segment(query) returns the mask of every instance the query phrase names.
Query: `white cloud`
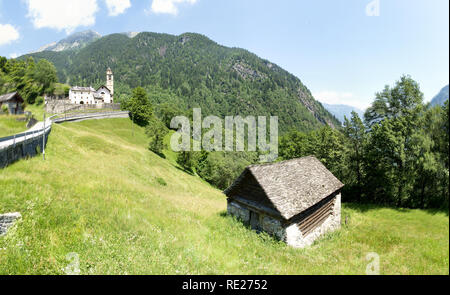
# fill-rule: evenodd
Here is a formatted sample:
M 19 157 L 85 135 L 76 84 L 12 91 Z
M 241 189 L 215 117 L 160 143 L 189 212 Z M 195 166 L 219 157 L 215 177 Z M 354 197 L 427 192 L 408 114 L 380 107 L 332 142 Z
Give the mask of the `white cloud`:
M 0 46 L 8 44 L 19 39 L 20 35 L 17 29 L 13 26 L 9 24 L 0 24 Z
M 194 4 L 198 1 L 196 0 L 153 0 L 151 6 L 151 12 L 158 14 L 168 14 L 177 15 L 178 13 L 178 5 L 183 3 L 190 4 Z
M 335 105 L 339 105 L 340 104 L 352 106 L 362 110 L 364 110 L 371 104 L 367 100 L 356 96 L 353 93 L 347 92 L 325 91 L 321 91 L 313 94 L 314 98 L 319 101 L 323 103 Z
M 64 29 L 68 35 L 80 26 L 91 26 L 95 24 L 95 15 L 98 10 L 97 0 L 63 0 L 65 1 L 57 0 L 25 0 L 28 7 L 28 17 L 32 20 L 33 24 L 36 28 L 52 28 L 60 31 Z
M 131 5 L 130 0 L 105 0 L 108 8 L 109 14 L 111 16 L 116 16 L 126 12 L 124 11 L 131 7 Z
M 13 59 L 17 58 L 19 55 L 16 53 L 11 53 L 9 57 Z

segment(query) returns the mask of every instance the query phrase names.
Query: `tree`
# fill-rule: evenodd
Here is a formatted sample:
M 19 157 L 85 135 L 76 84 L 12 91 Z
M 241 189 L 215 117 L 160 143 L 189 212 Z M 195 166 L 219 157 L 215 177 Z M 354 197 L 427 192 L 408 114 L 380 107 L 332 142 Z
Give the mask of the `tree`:
M 351 180 L 356 180 L 356 187 L 358 194 L 358 199 L 361 203 L 363 192 L 363 175 L 364 151 L 366 140 L 366 130 L 364 125 L 362 121 L 356 112 L 352 112 L 351 120 L 349 120 L 345 117 L 344 129 L 344 133 L 347 139 L 346 143 L 348 146 L 348 168 L 350 175 L 346 176 L 349 181 L 348 185 L 353 184 Z
M 48 61 L 44 59 L 42 59 L 36 64 L 35 69 L 33 75 L 34 80 L 41 84 L 43 89 L 44 94 L 45 93 L 52 93 L 53 91 L 53 84 L 57 82 L 57 75 L 56 70 L 53 64 Z
M 424 115 L 420 118 L 421 128 L 415 132 L 412 138 L 412 142 L 414 149 L 415 166 L 416 192 L 413 197 L 411 206 L 423 208 L 432 207 L 448 207 L 448 197 L 449 193 L 448 188 L 449 177 L 448 160 L 448 103 L 445 107 L 438 106 L 432 107 L 427 109 Z
M 34 104 L 38 96 L 43 96 L 44 93 L 52 93 L 54 89 L 54 84 L 56 81 L 56 72 L 54 66 L 49 62 L 45 60 L 40 60 L 39 64 L 35 64 L 34 59 L 30 57 L 25 60 L 10 59 L 5 62 L 3 58 L 0 73 L 0 89 L 1 93 L 18 91 L 20 94 L 28 104 Z
M 419 84 L 409 76 L 402 76 L 393 88 L 386 86 L 384 90 L 376 94 L 375 100 L 365 113 L 365 117 L 366 125 L 370 127 L 379 122 L 385 119 L 391 119 L 406 116 L 410 118 L 418 116 L 423 106 L 423 94 L 420 90 Z
M 7 58 L 6 57 L 0 56 L 0 73 L 1 71 L 5 72 L 5 67 L 7 62 Z
M 180 109 L 173 105 L 165 103 L 166 104 L 159 105 L 157 108 L 157 115 L 162 122 L 164 123 L 167 128 L 170 128 L 170 124 L 173 118 L 177 116 L 183 115 L 183 113 Z
M 372 164 L 372 167 L 366 167 L 369 175 L 371 187 L 368 188 L 373 198 L 378 198 L 382 195 L 386 201 L 399 207 L 406 202 L 413 192 L 414 186 L 414 181 L 412 177 L 414 166 L 414 148 L 412 139 L 414 132 L 420 128 L 420 118 L 423 113 L 423 95 L 417 82 L 407 76 L 402 76 L 392 89 L 388 86 L 381 92 L 376 94 L 376 98 L 373 104 L 365 113 L 366 124 L 371 131 L 368 155 L 368 166 Z M 381 193 L 379 187 L 383 188 Z
M 190 172 L 192 173 L 196 164 L 194 152 L 187 151 L 183 151 L 179 153 L 178 153 L 176 161 L 185 171 Z
M 146 133 L 149 137 L 150 138 L 149 149 L 153 152 L 159 155 L 162 155 L 163 150 L 167 147 L 164 141 L 166 135 L 167 135 L 169 131 L 165 125 L 159 120 L 157 118 L 153 117 L 146 128 Z
M 253 163 L 258 159 L 256 153 L 247 153 L 231 152 L 227 153 L 221 152 L 201 152 L 196 161 L 196 172 L 205 180 L 216 187 L 223 190 L 230 186 L 246 167 Z
M 310 136 L 304 133 L 294 130 L 288 133 L 280 139 L 280 149 L 279 147 L 280 157 L 285 160 L 303 157 L 311 154 L 312 146 L 311 148 Z
M 327 126 L 315 131 L 311 132 L 310 137 L 311 146 L 311 150 L 310 154 L 314 155 L 336 176 L 341 179 L 344 177 L 346 168 L 344 158 L 344 139 L 343 134 L 339 131 L 328 126 Z
M 144 88 L 138 87 L 133 90 L 131 98 L 130 98 L 122 104 L 122 108 L 130 112 L 130 117 L 132 121 L 140 126 L 147 126 L 152 118 L 153 114 L 153 108 L 149 100 L 146 92 Z

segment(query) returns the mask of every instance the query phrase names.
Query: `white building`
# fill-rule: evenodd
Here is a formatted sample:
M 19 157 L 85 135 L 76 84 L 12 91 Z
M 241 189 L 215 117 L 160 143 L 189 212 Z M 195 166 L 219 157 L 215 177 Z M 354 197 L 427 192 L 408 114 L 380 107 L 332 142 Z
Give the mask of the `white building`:
M 71 88 L 69 92 L 69 98 L 72 104 L 108 104 L 113 103 L 114 86 L 112 70 L 108 67 L 107 74 L 107 86 L 101 86 L 96 90 L 91 87 L 82 87 L 76 86 Z
M 112 100 L 113 95 L 112 91 L 109 88 L 105 86 L 101 86 L 97 91 L 97 93 L 101 98 L 104 103 L 113 103 L 113 98 Z

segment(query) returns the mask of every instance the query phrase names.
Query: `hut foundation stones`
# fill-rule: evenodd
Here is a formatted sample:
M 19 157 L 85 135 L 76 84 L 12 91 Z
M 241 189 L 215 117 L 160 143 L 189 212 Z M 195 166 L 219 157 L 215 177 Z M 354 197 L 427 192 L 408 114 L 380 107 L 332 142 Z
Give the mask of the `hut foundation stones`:
M 263 231 L 273 236 L 279 240 L 285 242 L 289 245 L 298 248 L 303 248 L 312 245 L 316 239 L 329 232 L 339 229 L 341 225 L 341 196 L 340 194 L 335 197 L 335 203 L 333 209 L 333 213 L 326 220 L 307 235 L 303 235 L 300 229 L 298 223 L 286 223 L 264 214 L 253 212 L 251 210 L 232 201 L 228 203 L 228 213 L 258 232 Z M 251 216 L 255 216 L 253 220 L 251 220 Z
M 269 216 L 252 211 L 244 206 L 232 201 L 228 203 L 228 214 L 235 216 L 238 220 L 242 221 L 246 225 L 251 226 L 252 229 L 258 231 L 264 231 L 280 240 L 284 241 L 286 237 L 286 233 L 285 229 L 280 221 Z
M 255 165 L 248 167 L 235 182 L 231 187 L 224 192 L 228 198 L 228 214 L 232 215 L 256 231 L 263 231 L 296 248 L 302 248 L 312 245 L 320 236 L 340 228 L 341 224 L 341 191 L 343 184 L 337 179 L 314 157 L 308 157 L 273 164 Z

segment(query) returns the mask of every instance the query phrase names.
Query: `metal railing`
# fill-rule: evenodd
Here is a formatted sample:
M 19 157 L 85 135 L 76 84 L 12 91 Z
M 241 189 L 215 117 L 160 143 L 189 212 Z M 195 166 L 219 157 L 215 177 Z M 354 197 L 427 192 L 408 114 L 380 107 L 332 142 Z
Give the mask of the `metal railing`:
M 113 116 L 125 116 L 130 113 L 127 111 L 104 112 L 87 114 L 73 113 L 68 115 L 64 113 L 64 116 L 60 115 L 55 115 L 46 119 L 44 122 L 40 122 L 36 124 L 42 124 L 42 128 L 36 128 L 36 125 L 29 130 L 28 131 L 1 138 L 0 139 L 0 150 L 2 150 L 18 144 L 34 138 L 39 137 L 44 134 L 50 132 L 53 123 L 62 123 L 67 121 L 82 120 L 82 119 L 97 118 Z
M 32 128 L 28 131 L 20 133 L 14 135 L 1 138 L 0 139 L 0 148 L 2 147 L 1 143 L 4 143 L 12 140 L 14 144 L 33 138 L 37 137 L 50 130 L 51 129 L 52 121 L 52 120 L 55 116 L 48 118 L 45 122 L 45 123 L 42 128 L 38 129 L 34 129 L 34 127 Z

